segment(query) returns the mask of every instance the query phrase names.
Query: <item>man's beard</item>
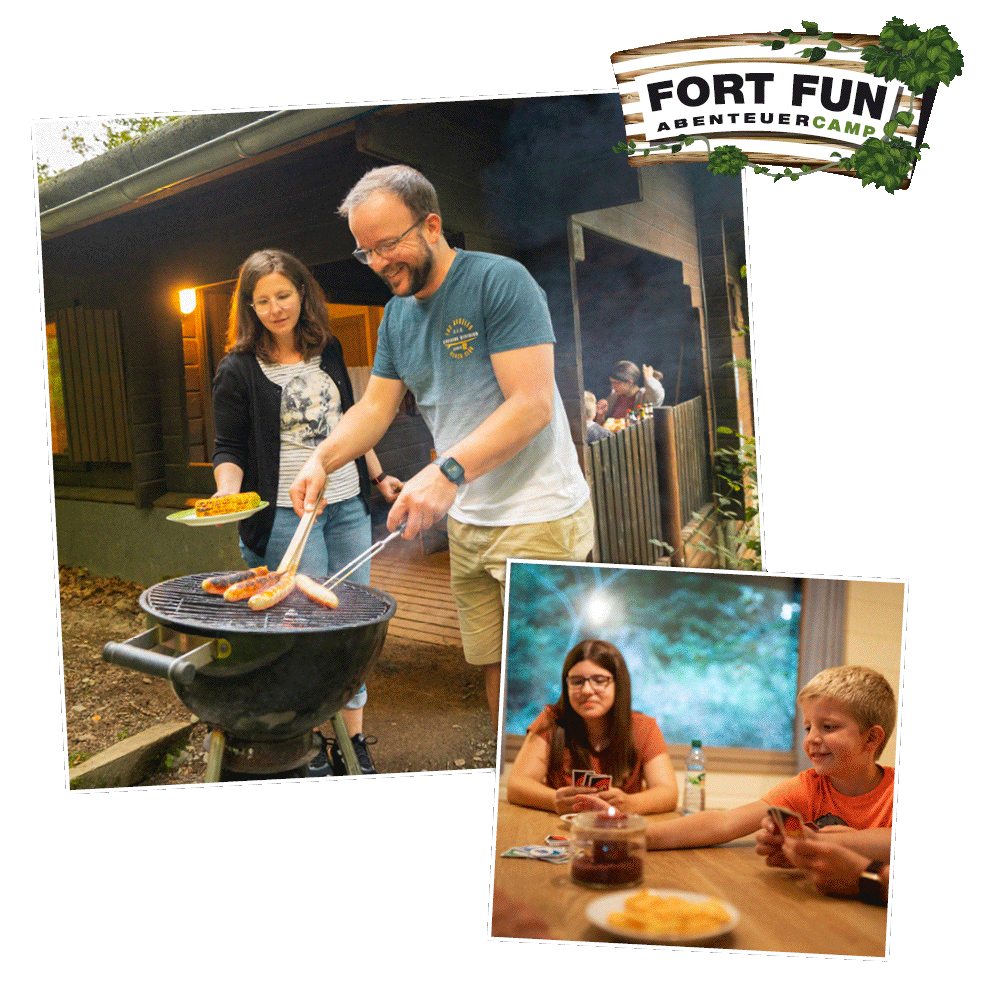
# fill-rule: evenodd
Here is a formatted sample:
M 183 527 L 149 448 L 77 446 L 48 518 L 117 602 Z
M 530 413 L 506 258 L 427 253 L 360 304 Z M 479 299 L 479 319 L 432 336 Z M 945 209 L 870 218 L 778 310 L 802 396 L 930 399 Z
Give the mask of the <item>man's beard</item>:
M 379 275 L 392 292 L 399 297 L 407 297 L 419 293 L 426 285 L 433 267 L 433 258 L 427 243 L 423 240 L 424 255 L 420 261 L 415 265 L 406 264 L 402 265 L 409 277 L 409 283 L 405 290 L 397 292 L 388 278 L 383 274 Z

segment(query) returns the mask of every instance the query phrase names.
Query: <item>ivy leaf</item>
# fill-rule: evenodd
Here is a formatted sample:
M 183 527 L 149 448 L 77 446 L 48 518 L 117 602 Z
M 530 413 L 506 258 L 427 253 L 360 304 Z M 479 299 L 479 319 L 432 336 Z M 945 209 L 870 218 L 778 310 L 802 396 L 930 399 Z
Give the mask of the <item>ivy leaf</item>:
M 788 42 L 793 44 L 801 41 L 802 36 L 798 34 L 792 34 L 788 35 Z
M 775 40 L 770 43 L 770 48 L 773 50 L 779 50 L 783 48 L 787 44 L 783 41 Z M 762 43 L 766 45 L 769 43 Z
M 912 125 L 914 119 L 914 115 L 911 112 L 901 111 L 894 116 L 894 120 L 904 127 L 908 127 Z
M 893 135 L 896 131 L 898 124 L 894 119 L 885 123 L 883 127 L 883 134 L 887 136 L 887 137 Z
M 809 36 L 817 35 L 819 31 L 817 22 L 805 21 L 804 19 L 801 23 L 805 34 Z
M 843 48 L 842 44 L 835 40 L 831 40 L 827 46 L 827 51 L 837 51 Z
M 820 61 L 825 57 L 826 51 L 820 47 L 814 47 L 811 52 L 809 59 L 811 63 Z
M 828 40 L 833 38 L 833 32 L 824 32 L 817 35 L 820 40 Z
M 787 37 L 793 34 L 792 29 L 787 28 L 782 30 L 776 33 L 778 34 Z

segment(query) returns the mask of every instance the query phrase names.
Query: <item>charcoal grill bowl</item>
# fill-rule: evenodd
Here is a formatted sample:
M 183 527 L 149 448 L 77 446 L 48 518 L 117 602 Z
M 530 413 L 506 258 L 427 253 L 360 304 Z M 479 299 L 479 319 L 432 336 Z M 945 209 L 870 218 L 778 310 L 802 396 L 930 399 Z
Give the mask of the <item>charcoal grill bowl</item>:
M 178 619 L 154 609 L 147 596 L 156 588 L 151 588 L 140 597 L 140 604 L 155 621 L 188 634 L 226 639 L 231 649 L 229 655 L 198 671 L 190 685 L 171 680 L 176 695 L 198 718 L 242 740 L 276 741 L 296 737 L 332 718 L 365 682 L 382 649 L 397 602 L 388 594 L 357 584 L 345 583 L 336 589 L 345 605 L 354 597 L 374 596 L 383 613 L 368 621 L 341 624 L 336 612 L 320 612 L 321 618 L 331 623 L 325 627 L 289 627 L 247 632 Z M 309 601 L 297 593 L 294 600 L 309 605 Z M 191 579 L 199 589 L 203 574 Z M 261 620 L 256 612 L 250 624 Z

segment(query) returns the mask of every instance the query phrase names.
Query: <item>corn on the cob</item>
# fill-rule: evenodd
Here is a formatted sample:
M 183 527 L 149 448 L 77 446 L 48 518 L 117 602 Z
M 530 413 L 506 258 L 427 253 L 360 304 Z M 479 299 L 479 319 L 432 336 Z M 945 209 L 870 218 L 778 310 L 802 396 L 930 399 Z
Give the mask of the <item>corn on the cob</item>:
M 214 516 L 228 513 L 253 509 L 260 504 L 260 497 L 255 491 L 197 500 L 195 504 L 195 512 L 197 517 Z

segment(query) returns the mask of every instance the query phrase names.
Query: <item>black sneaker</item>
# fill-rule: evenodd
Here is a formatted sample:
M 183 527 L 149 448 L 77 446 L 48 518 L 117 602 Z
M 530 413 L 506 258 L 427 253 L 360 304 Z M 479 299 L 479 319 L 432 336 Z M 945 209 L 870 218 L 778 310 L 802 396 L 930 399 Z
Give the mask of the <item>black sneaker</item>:
M 328 751 L 328 740 L 320 734 L 316 734 L 319 735 L 322 742 L 320 750 L 317 753 L 307 764 L 305 768 L 305 777 L 320 777 L 333 775 L 334 771 Z
M 368 751 L 368 746 L 376 744 L 378 742 L 376 737 L 360 733 L 351 737 L 351 742 L 359 763 L 361 774 L 365 775 L 377 773 Z

